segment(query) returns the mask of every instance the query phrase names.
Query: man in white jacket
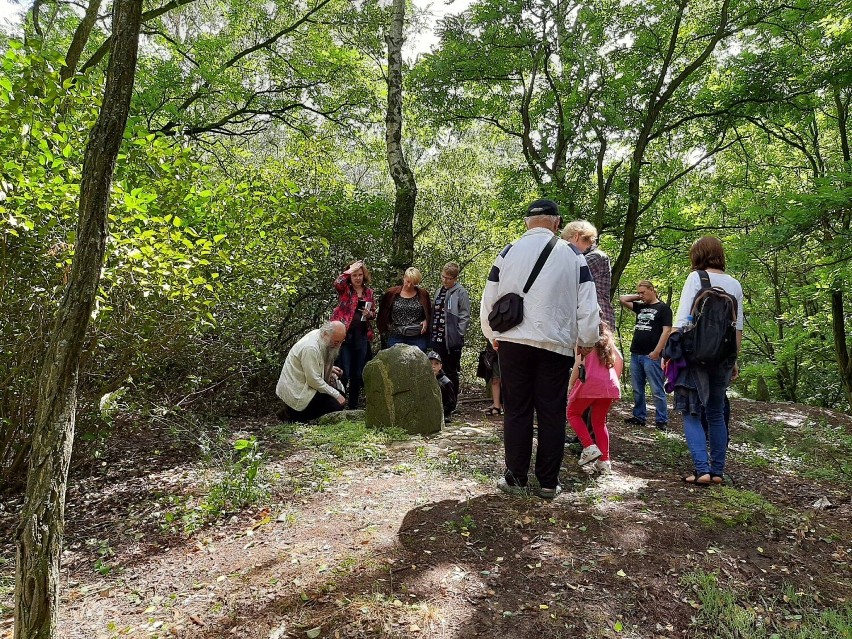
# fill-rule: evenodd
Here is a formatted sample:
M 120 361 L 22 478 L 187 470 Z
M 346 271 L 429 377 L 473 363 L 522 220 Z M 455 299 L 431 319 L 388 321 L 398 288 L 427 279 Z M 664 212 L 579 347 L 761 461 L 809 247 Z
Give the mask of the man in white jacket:
M 286 404 L 278 413 L 279 418 L 286 422 L 293 421 L 306 422 L 331 412 L 344 409 L 345 399 L 338 386 L 338 378 L 342 372 L 339 368 L 333 365 L 346 335 L 346 327 L 342 322 L 334 321 L 325 323 L 320 329 L 311 331 L 301 338 L 291 349 L 288 354 L 276 387 L 276 393 Z
M 565 440 L 567 389 L 576 345 L 582 354 L 587 354 L 598 340 L 600 319 L 595 284 L 584 258 L 577 248 L 562 240 L 558 240 L 534 283 L 525 295 L 523 289 L 540 255 L 559 228 L 561 221 L 556 203 L 549 200 L 537 200 L 529 205 L 525 219 L 527 232 L 501 252 L 492 266 L 481 302 L 480 317 L 483 334 L 497 347 L 503 383 L 505 474 L 498 483 L 499 489 L 510 494 L 528 495 L 527 480 L 531 459 L 534 411 L 538 418 L 538 446 L 535 464 L 535 474 L 539 484 L 535 494 L 545 499 L 552 499 L 562 491 L 558 481 Z M 488 317 L 496 301 L 510 292 L 524 296 L 524 318 L 520 324 L 502 333 L 491 330 Z

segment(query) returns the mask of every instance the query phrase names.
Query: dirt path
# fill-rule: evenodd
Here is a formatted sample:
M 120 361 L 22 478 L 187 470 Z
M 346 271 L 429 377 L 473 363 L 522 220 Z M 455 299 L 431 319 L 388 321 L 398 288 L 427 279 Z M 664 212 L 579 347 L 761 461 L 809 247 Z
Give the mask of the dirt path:
M 204 465 L 180 441 L 169 447 L 163 433 L 125 433 L 100 465 L 77 473 L 70 490 L 61 636 L 66 639 L 105 637 L 530 637 L 714 637 L 726 616 L 746 615 L 754 628 L 796 631 L 821 612 L 839 612 L 841 623 L 852 624 L 852 506 L 850 502 L 849 417 L 797 406 L 735 402 L 730 469 L 737 487 L 692 489 L 679 481 L 689 462 L 675 423 L 669 435 L 623 426 L 619 414 L 612 419 L 614 475 L 590 480 L 575 465 L 573 453 L 566 453 L 563 475 L 564 494 L 552 502 L 502 495 L 493 488 L 503 464 L 498 424 L 468 406 L 466 416 L 435 438 L 353 446 L 343 451 L 305 444 L 299 432 L 281 440 L 272 419 L 233 424 L 245 435 L 255 434 L 267 451 L 266 476 L 272 478 L 275 493 L 262 504 L 186 535 L 179 525 L 197 515 L 188 506 L 201 489 Z M 0 637 L 11 636 L 12 525 L 19 503 L 11 500 L 0 511 L 0 607 Z M 825 467 L 806 466 L 808 457 L 788 454 L 816 430 L 839 438 L 825 443 Z M 811 505 L 824 496 L 832 507 L 821 511 Z

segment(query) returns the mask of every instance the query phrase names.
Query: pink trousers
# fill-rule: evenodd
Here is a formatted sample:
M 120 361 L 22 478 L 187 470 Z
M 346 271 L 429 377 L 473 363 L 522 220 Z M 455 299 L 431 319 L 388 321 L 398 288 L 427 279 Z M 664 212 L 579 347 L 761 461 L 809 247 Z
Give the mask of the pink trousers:
M 607 416 L 614 399 L 610 398 L 591 398 L 575 397 L 569 401 L 567 409 L 567 418 L 571 426 L 584 448 L 596 443 L 602 454 L 600 461 L 609 461 L 609 435 L 606 424 Z M 591 421 L 595 439 L 594 443 L 583 418 L 583 414 L 591 407 Z

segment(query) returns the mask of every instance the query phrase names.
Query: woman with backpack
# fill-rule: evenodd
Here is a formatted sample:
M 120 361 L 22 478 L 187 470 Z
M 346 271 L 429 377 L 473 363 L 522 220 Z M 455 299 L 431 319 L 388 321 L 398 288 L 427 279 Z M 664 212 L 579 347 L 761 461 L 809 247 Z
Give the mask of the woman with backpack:
M 717 237 L 705 236 L 695 241 L 689 251 L 692 270 L 683 287 L 673 330 L 681 333 L 680 337 L 687 363 L 686 371 L 678 379 L 676 406 L 683 411 L 685 438 L 693 460 L 693 473 L 682 478 L 686 483 L 701 486 L 723 483 L 728 438 L 724 415 L 725 394 L 729 383 L 738 376 L 737 359 L 741 345 L 743 325 L 743 288 L 736 279 L 725 273 L 725 256 L 721 241 Z M 702 408 L 708 425 L 707 437 L 702 426 Z

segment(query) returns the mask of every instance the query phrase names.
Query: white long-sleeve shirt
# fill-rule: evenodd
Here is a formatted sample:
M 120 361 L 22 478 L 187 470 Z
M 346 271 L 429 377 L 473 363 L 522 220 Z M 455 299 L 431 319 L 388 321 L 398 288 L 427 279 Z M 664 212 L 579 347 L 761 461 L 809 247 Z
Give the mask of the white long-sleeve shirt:
M 700 276 L 696 270 L 689 274 L 684 284 L 680 298 L 676 317 L 673 327 L 682 328 L 688 323 L 688 319 L 695 296 L 701 288 Z M 737 300 L 737 314 L 736 329 L 742 332 L 744 323 L 743 304 L 743 291 L 740 282 L 731 276 L 724 273 L 716 273 L 707 271 L 711 286 L 721 288 Z
M 591 347 L 599 340 L 599 309 L 594 281 L 584 258 L 576 248 L 562 240 L 558 240 L 539 275 L 527 294 L 523 294 L 523 288 L 541 252 L 554 234 L 546 228 L 533 228 L 503 250 L 494 262 L 481 300 L 480 319 L 482 330 L 487 339 L 525 344 L 573 357 L 575 345 Z M 511 291 L 524 297 L 524 320 L 517 326 L 503 333 L 492 331 L 488 322 L 488 316 L 497 300 Z
M 337 399 L 342 395 L 326 381 L 334 363 L 324 361 L 324 350 L 319 329 L 315 329 L 304 336 L 292 347 L 287 356 L 276 387 L 276 394 L 292 409 L 300 411 L 306 408 L 317 392 L 325 393 Z

